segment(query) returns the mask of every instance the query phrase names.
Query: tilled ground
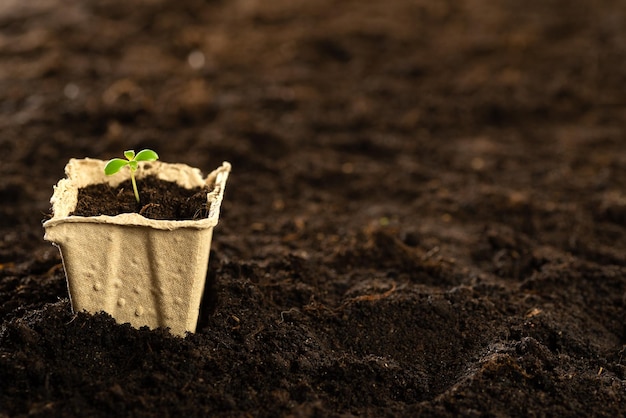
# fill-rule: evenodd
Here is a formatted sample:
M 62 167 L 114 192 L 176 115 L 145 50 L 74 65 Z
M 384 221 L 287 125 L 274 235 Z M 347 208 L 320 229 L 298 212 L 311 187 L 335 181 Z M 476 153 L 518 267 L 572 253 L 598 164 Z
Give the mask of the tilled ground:
M 442 2 L 406 0 L 235 1 L 163 0 L 82 2 L 77 0 L 26 2 L 8 0 L 0 9 L 0 416 L 460 416 L 621 416 L 626 408 L 624 302 L 626 287 L 626 11 L 622 1 L 487 1 Z M 52 191 L 70 157 L 114 158 L 125 149 L 154 148 L 164 161 L 186 163 L 208 172 L 227 160 L 233 167 L 211 253 L 207 292 L 197 333 L 182 339 L 166 333 L 116 324 L 108 315 L 72 314 L 59 252 L 41 237 Z

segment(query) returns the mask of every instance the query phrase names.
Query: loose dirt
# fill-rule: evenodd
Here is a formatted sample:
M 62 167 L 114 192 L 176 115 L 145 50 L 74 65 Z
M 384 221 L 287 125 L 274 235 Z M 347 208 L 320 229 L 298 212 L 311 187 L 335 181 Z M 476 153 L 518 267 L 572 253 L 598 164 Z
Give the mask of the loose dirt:
M 191 189 L 180 187 L 176 183 L 158 179 L 154 176 L 147 176 L 136 181 L 138 186 L 139 203 L 135 197 L 131 180 L 126 180 L 116 187 L 112 187 L 107 184 L 94 184 L 78 190 L 76 207 L 70 216 L 97 216 L 104 215 L 113 216 L 123 213 L 138 213 L 147 218 L 159 220 L 190 220 L 208 217 L 207 206 L 207 194 L 210 190 L 206 188 L 198 187 Z
M 545 0 L 517 1 L 330 0 L 220 1 L 182 0 L 106 1 L 46 0 L 35 2 L 4 1 L 0 7 L 0 373 L 0 416 L 293 416 L 298 417 L 395 416 L 622 416 L 626 408 L 625 307 L 626 279 L 626 10 L 622 1 Z M 207 288 L 197 333 L 180 339 L 163 330 L 134 329 L 107 316 L 71 312 L 60 253 L 43 239 L 41 221 L 49 210 L 52 191 L 70 157 L 114 158 L 127 149 L 155 149 L 163 161 L 185 163 L 208 172 L 228 160 L 233 165 L 211 251 Z

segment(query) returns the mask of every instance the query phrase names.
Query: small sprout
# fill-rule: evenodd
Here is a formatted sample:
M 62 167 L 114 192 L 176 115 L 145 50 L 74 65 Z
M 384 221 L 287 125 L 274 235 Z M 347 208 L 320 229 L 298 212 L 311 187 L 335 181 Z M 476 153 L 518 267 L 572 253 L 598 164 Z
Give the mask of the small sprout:
M 135 154 L 134 150 L 128 150 L 123 153 L 126 159 L 114 158 L 107 163 L 104 169 L 105 175 L 113 175 L 126 165 L 130 168 L 130 175 L 135 197 L 138 203 L 140 202 L 139 195 L 134 174 L 138 167 L 138 161 L 154 161 L 159 158 L 156 152 L 149 149 L 145 149 L 136 154 Z

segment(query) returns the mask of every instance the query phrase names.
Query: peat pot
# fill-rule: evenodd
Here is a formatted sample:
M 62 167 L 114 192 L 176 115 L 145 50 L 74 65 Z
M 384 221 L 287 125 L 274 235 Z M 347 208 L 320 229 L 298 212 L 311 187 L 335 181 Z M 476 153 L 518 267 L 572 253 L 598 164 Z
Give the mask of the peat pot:
M 105 160 L 87 159 L 70 159 L 65 169 L 67 178 L 61 179 L 55 187 L 51 200 L 53 217 L 44 223 L 45 233 L 44 238 L 59 248 L 65 271 L 73 312 L 85 311 L 92 313 L 103 311 L 113 316 L 118 323 L 128 323 L 137 328 L 144 326 L 151 328 L 168 327 L 171 333 L 182 336 L 187 332 L 195 332 L 206 276 L 213 229 L 217 225 L 225 186 L 231 167 L 227 162 L 204 178 L 199 170 L 183 164 L 148 162 L 140 164 L 135 174 L 138 180 L 149 175 L 154 175 L 163 180 L 172 181 L 185 188 L 208 185 L 210 190 L 207 195 L 207 217 L 197 220 L 155 220 L 146 218 L 136 213 L 127 213 L 111 216 L 82 217 L 69 215 L 76 207 L 78 190 L 91 184 L 106 183 L 115 187 L 128 178 L 128 170 L 109 176 L 104 173 Z

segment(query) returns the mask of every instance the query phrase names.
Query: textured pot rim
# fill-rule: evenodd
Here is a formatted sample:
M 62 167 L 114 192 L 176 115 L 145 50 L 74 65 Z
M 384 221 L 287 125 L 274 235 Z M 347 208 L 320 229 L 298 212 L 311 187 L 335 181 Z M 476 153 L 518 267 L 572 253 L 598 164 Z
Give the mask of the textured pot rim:
M 175 182 L 185 188 L 201 187 L 207 185 L 213 189 L 207 194 L 208 217 L 197 220 L 158 220 L 146 218 L 136 213 L 125 213 L 113 216 L 104 215 L 88 217 L 68 215 L 76 208 L 78 189 L 91 184 L 106 183 L 114 187 L 128 178 L 128 172 L 120 172 L 112 176 L 106 176 L 103 171 L 107 161 L 97 159 L 85 158 L 83 159 L 70 159 L 65 168 L 66 178 L 60 180 L 54 187 L 54 191 L 50 201 L 52 205 L 53 217 L 43 223 L 44 228 L 48 229 L 60 224 L 69 223 L 96 223 L 135 227 L 147 227 L 163 230 L 172 230 L 183 228 L 205 229 L 214 227 L 218 222 L 221 203 L 223 196 L 225 184 L 231 169 L 230 163 L 226 162 L 203 178 L 200 170 L 185 164 L 168 163 L 157 161 L 140 164 L 136 174 L 137 180 L 149 175 L 155 175 L 161 179 Z

